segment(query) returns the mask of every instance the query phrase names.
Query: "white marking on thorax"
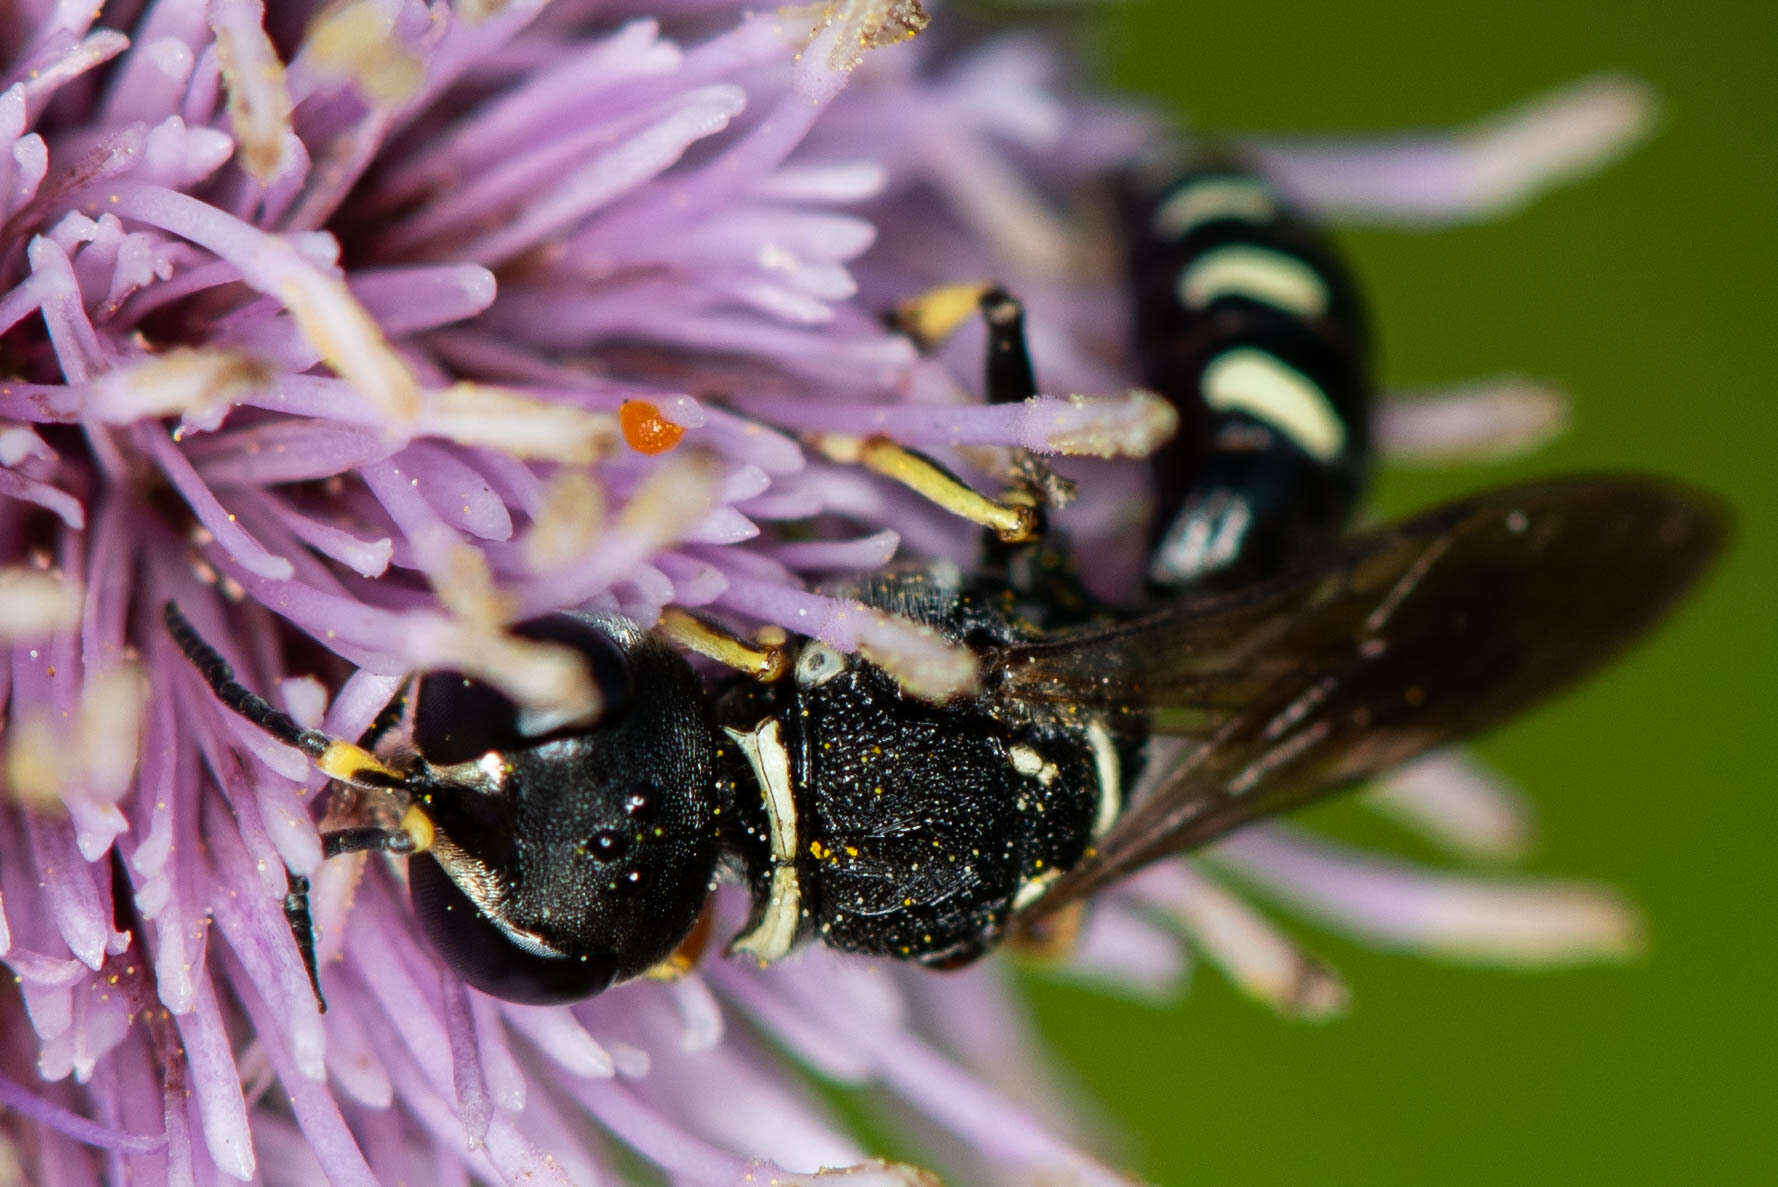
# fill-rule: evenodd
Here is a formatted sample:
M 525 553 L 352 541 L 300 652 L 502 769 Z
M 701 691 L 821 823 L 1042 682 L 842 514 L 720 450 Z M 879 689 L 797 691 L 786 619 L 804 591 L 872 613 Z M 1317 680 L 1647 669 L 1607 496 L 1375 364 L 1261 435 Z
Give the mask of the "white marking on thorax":
M 1254 179 L 1237 177 L 1206 177 L 1190 183 L 1167 198 L 1157 209 L 1152 220 L 1152 228 L 1158 236 L 1170 239 L 1183 238 L 1198 227 L 1212 222 L 1228 219 L 1251 223 L 1267 222 L 1278 215 L 1278 204 L 1265 184 Z
M 804 688 L 816 687 L 827 682 L 844 670 L 846 662 L 842 655 L 827 645 L 812 641 L 804 645 L 798 657 L 794 671 L 794 679 L 798 686 Z
M 1024 745 L 1013 745 L 1008 748 L 1008 757 L 1015 771 L 1024 776 L 1037 778 L 1042 786 L 1048 788 L 1061 773 L 1054 763 L 1047 760 L 1035 749 Z
M 1321 388 L 1305 376 L 1268 353 L 1255 348 L 1243 347 L 1221 354 L 1206 367 L 1202 385 L 1206 404 L 1218 411 L 1243 411 L 1279 429 L 1319 461 L 1336 459 L 1346 443 L 1346 429 Z
M 1324 316 L 1331 301 L 1326 284 L 1312 267 L 1289 255 L 1261 247 L 1237 244 L 1217 248 L 1196 258 L 1182 272 L 1177 283 L 1177 294 L 1188 310 L 1203 310 L 1221 297 L 1243 296 L 1308 320 Z
M 759 784 L 770 828 L 771 857 L 777 862 L 793 862 L 798 848 L 798 824 L 788 752 L 783 743 L 781 723 L 775 718 L 768 718 L 750 731 L 739 731 L 725 726 L 724 731 L 739 745 Z
M 1062 870 L 1053 867 L 1022 881 L 1017 890 L 1011 904 L 1015 911 L 1024 908 L 1039 900 L 1052 882 L 1061 876 Z
M 1098 785 L 1098 796 L 1091 836 L 1095 838 L 1103 836 L 1116 821 L 1123 807 L 1121 760 L 1114 742 L 1102 721 L 1094 718 L 1087 726 L 1087 739 L 1093 755 Z
M 731 950 L 752 955 L 763 964 L 780 959 L 790 951 L 799 929 L 801 919 L 800 884 L 795 866 L 788 864 L 780 864 L 773 867 L 769 896 L 765 910 L 758 926 L 735 939 L 730 946 Z
M 777 718 L 768 718 L 749 732 L 723 727 L 742 750 L 760 787 L 769 825 L 772 868 L 768 899 L 759 925 L 731 942 L 732 950 L 749 953 L 762 962 L 777 960 L 789 952 L 801 924 L 800 882 L 794 863 L 799 843 L 799 828 L 788 752 L 783 742 L 781 725 Z

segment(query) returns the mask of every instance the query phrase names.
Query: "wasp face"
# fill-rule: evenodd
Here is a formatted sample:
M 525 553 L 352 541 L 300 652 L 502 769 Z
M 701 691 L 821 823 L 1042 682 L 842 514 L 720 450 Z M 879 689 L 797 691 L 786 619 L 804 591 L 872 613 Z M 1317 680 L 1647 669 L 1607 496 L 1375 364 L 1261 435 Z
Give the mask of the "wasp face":
M 582 998 L 648 969 L 669 955 L 690 930 L 710 889 L 718 857 L 712 733 L 701 692 L 689 667 L 666 647 L 623 621 L 588 615 L 559 615 L 520 627 L 520 635 L 570 645 L 584 656 L 604 698 L 598 722 L 562 725 L 544 734 L 527 734 L 518 707 L 487 685 L 450 672 L 427 673 L 416 688 L 412 739 L 424 766 L 414 801 L 434 825 L 433 845 L 410 861 L 410 893 L 417 916 L 446 963 L 472 985 L 508 1000 L 543 1002 Z

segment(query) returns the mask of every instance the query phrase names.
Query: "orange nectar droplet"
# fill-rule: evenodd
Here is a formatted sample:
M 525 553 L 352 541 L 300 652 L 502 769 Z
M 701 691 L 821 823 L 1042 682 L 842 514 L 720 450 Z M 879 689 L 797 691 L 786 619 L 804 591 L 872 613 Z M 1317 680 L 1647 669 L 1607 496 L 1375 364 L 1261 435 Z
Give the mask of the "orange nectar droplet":
M 651 455 L 662 453 L 672 449 L 679 443 L 685 431 L 683 427 L 667 419 L 653 403 L 639 400 L 626 400 L 619 407 L 619 421 L 624 439 L 630 447 L 640 453 Z

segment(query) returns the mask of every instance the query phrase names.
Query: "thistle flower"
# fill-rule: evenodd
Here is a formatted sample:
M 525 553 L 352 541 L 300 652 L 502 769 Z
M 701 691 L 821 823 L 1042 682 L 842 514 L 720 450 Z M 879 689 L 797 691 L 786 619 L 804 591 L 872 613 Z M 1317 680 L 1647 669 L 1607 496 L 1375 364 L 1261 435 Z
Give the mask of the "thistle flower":
M 762 15 L 723 0 L 501 2 L 162 0 L 12 7 L 0 21 L 0 495 L 0 693 L 6 713 L 0 860 L 0 954 L 15 976 L 0 1053 L 1 1152 L 30 1181 L 612 1180 L 636 1156 L 680 1182 L 799 1181 L 827 1166 L 866 1182 L 920 1182 L 921 1171 L 871 1161 L 773 1049 L 825 1080 L 878 1087 L 980 1179 L 1045 1173 L 1075 1182 L 1123 1181 L 1085 1151 L 994 964 L 943 979 L 813 951 L 765 970 L 714 959 L 682 982 L 631 984 L 574 1007 L 536 1008 L 485 999 L 440 970 L 412 932 L 390 867 L 353 857 L 322 864 L 310 803 L 323 781 L 301 758 L 214 705 L 159 623 L 173 599 L 241 673 L 300 722 L 357 737 L 411 671 L 449 665 L 557 709 L 591 696 L 577 667 L 502 628 L 563 607 L 596 607 L 649 623 L 671 602 L 865 651 L 913 686 L 943 692 L 969 669 L 930 633 L 810 590 L 820 575 L 875 567 L 897 554 L 968 561 L 975 533 L 908 495 L 802 446 L 803 433 L 882 434 L 990 472 L 1007 448 L 1137 457 L 1167 429 L 1153 398 L 1126 391 L 1118 292 L 1092 238 L 1071 230 L 1069 203 L 1154 134 L 1145 118 L 1072 92 L 1040 46 L 1015 40 L 940 52 L 917 3 L 862 0 Z M 1628 942 L 1628 915 L 1600 890 L 1463 879 L 1374 862 L 1276 826 L 1154 870 L 1106 898 L 1068 964 L 1079 973 L 1164 993 L 1194 949 L 1282 1008 L 1319 1013 L 1340 1002 L 1339 983 L 1228 889 L 1232 881 L 1385 944 L 1508 961 L 1590 957 Z M 1465 134 L 1390 145 L 1252 144 L 1305 201 L 1340 213 L 1440 220 L 1488 212 L 1607 155 L 1633 134 L 1644 107 L 1635 88 L 1606 79 Z M 1000 278 L 1026 298 L 1045 381 L 1056 394 L 1012 409 L 981 404 L 970 332 L 928 357 L 882 327 L 879 310 L 934 283 Z M 1516 380 L 1466 387 L 1384 412 L 1381 435 L 1408 454 L 1524 447 L 1551 428 L 1560 400 Z M 1524 820 L 1492 779 L 1438 757 L 1397 780 L 1384 802 L 1472 853 L 1493 857 L 1518 845 Z M 1068 527 L 1108 576 L 1129 571 L 1136 467 L 1094 462 Z M 331 1011 L 319 1014 L 280 907 L 287 869 L 311 876 Z

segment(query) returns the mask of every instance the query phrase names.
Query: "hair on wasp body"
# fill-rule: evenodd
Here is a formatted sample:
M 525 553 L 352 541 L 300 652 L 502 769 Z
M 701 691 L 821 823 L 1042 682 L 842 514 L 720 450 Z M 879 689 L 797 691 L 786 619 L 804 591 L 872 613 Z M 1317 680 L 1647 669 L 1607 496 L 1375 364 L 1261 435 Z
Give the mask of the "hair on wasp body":
M 168 605 L 171 634 L 224 705 L 303 753 L 338 783 L 387 800 L 386 819 L 323 834 L 324 855 L 364 849 L 406 856 L 414 916 L 443 961 L 469 983 L 499 997 L 544 1003 L 586 996 L 675 962 L 719 879 L 740 881 L 752 908 L 729 950 L 770 962 L 805 941 L 942 968 L 964 963 L 1136 869 L 1490 727 L 1591 671 L 1653 626 L 1706 570 L 1725 539 L 1728 516 L 1710 495 L 1661 479 L 1614 475 L 1562 478 L 1491 491 L 1373 531 L 1340 534 L 1368 460 L 1361 315 L 1334 258 L 1256 177 L 1223 169 L 1188 172 L 1131 204 L 1138 342 L 1154 384 L 1198 426 L 1174 458 L 1189 477 L 1162 497 L 1147 610 L 1118 613 L 1096 603 L 1073 577 L 1064 540 L 1043 528 L 1042 506 L 1063 485 L 1033 458 L 1013 466 L 1015 489 L 996 499 L 972 491 L 934 461 L 885 441 L 869 442 L 867 465 L 987 527 L 986 560 L 972 572 L 942 566 L 865 576 L 834 591 L 926 625 L 973 650 L 982 672 L 975 691 L 936 705 L 910 695 L 878 665 L 806 637 L 757 648 L 675 610 L 657 635 L 619 617 L 569 612 L 522 624 L 514 632 L 568 646 L 585 662 L 605 705 L 600 718 L 538 733 L 504 694 L 455 672 L 420 673 L 386 717 L 398 725 L 362 746 L 303 728 L 236 682 L 226 662 Z M 988 398 L 1020 401 L 1035 393 L 1018 302 L 993 288 L 970 294 L 988 321 Z M 320 991 L 302 880 L 293 878 L 286 912 Z M 738 670 L 708 691 L 663 634 Z M 1165 766 L 1145 770 L 1147 740 L 1158 733 L 1190 740 Z

